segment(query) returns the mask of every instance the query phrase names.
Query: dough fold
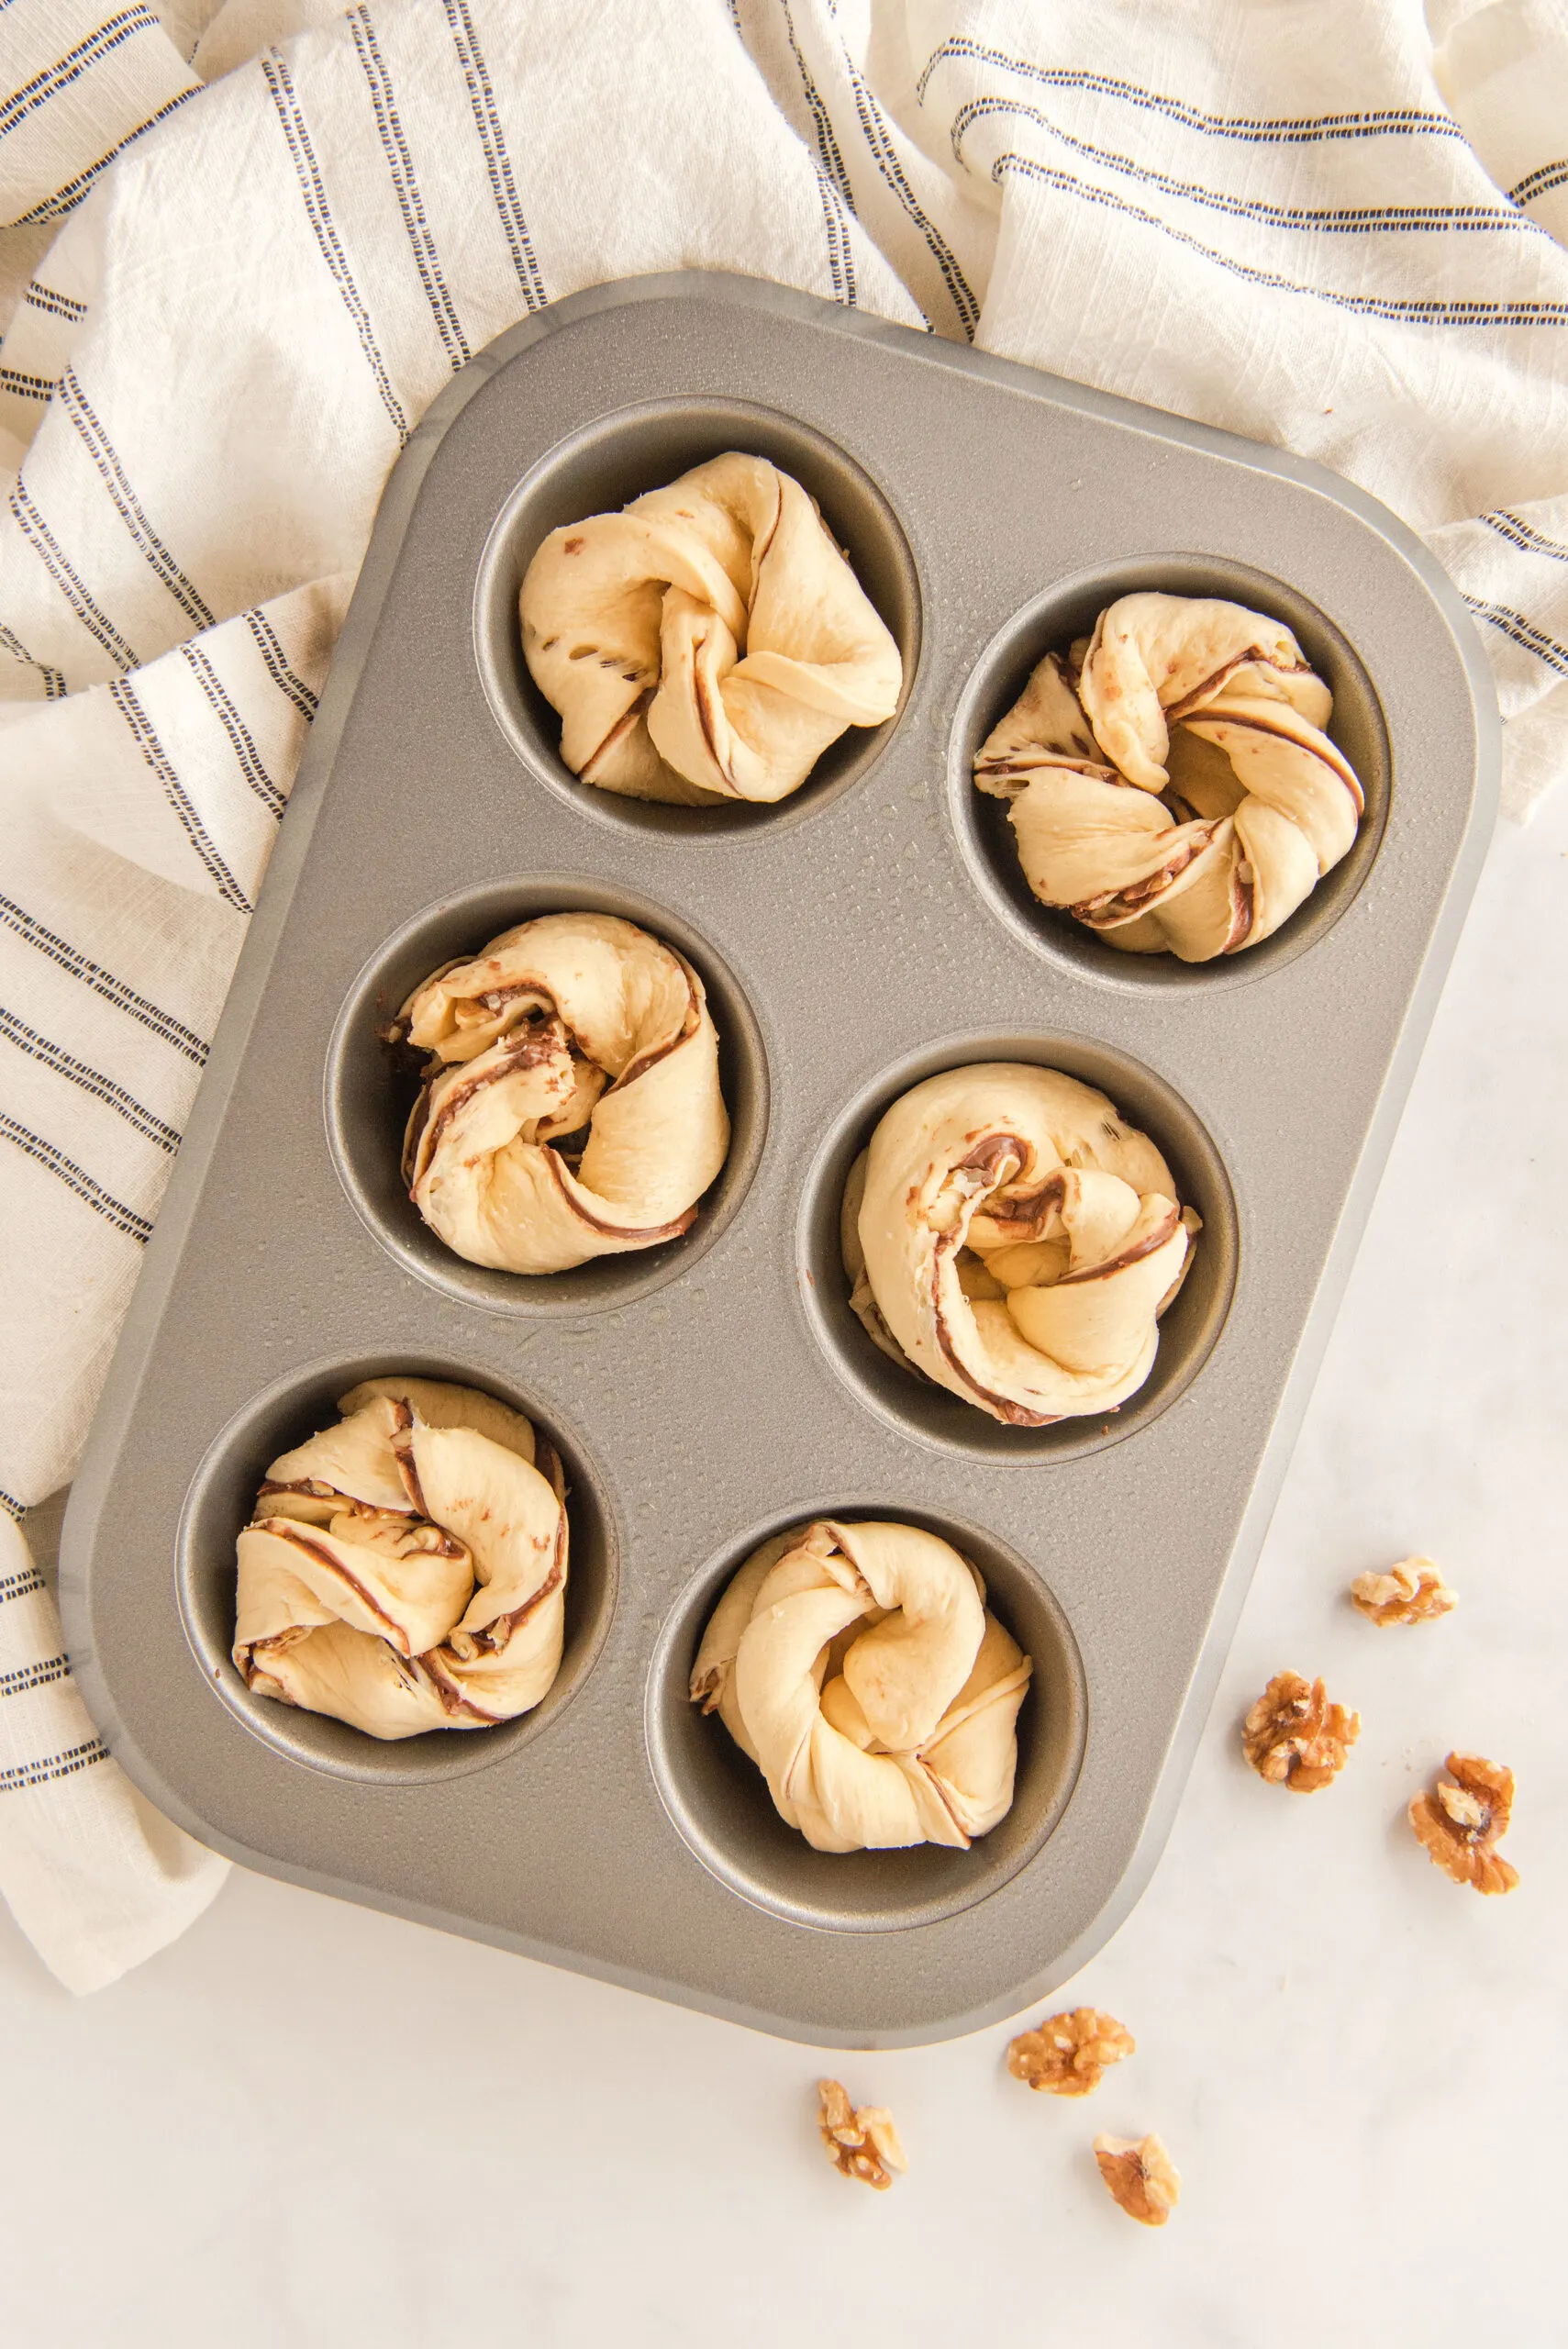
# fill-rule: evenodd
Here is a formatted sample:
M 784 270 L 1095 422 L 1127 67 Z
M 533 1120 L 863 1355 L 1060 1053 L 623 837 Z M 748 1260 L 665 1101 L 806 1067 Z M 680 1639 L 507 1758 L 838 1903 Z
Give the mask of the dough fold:
M 533 680 L 562 718 L 561 757 L 584 781 L 624 796 L 700 806 L 717 798 L 773 804 L 798 789 L 822 754 L 848 726 L 875 727 L 895 714 L 902 686 L 901 654 L 803 487 L 765 460 L 732 451 L 636 499 L 621 512 L 595 516 L 550 533 L 530 561 L 518 597 L 524 656 Z
M 951 1070 L 917 1085 L 885 1111 L 847 1185 L 841 1230 L 852 1308 L 882 1350 L 1003 1422 L 1025 1427 L 1115 1408 L 1146 1381 L 1158 1350 L 1158 1321 L 1184 1278 L 1200 1218 L 1178 1201 L 1172 1171 L 1150 1138 L 1126 1124 L 1106 1096 L 1058 1071 L 1000 1062 Z
M 1012 1803 L 1017 1755 L 1016 1724 L 1033 1666 L 987 1607 L 981 1575 L 946 1542 L 920 1528 L 898 1522 L 819 1520 L 772 1538 L 741 1565 L 710 1618 L 691 1674 L 690 1698 L 706 1712 L 717 1712 L 738 1744 L 762 1771 L 780 1816 L 823 1852 L 899 1847 L 928 1842 L 965 1849 L 1003 1818 Z
M 700 977 L 680 954 L 628 921 L 588 912 L 547 915 L 495 938 L 478 958 L 445 966 L 414 991 L 391 1033 L 427 1056 L 425 1080 L 407 1123 L 403 1170 L 414 1205 L 449 1248 L 473 1264 L 529 1275 L 554 1272 L 675 1238 L 692 1226 L 700 1198 L 722 1168 L 730 1135 L 717 1070 L 718 1041 Z
M 239 1543 L 234 1662 L 253 1693 L 334 1717 L 384 1741 L 432 1731 L 482 1729 L 531 1709 L 551 1687 L 562 1658 L 569 1543 L 560 1458 L 523 1415 L 475 1390 L 415 1377 L 367 1380 L 340 1400 L 341 1421 L 272 1462 Z
M 1022 866 L 1032 893 L 1129 952 L 1170 952 L 1187 962 L 1236 953 L 1273 934 L 1352 844 L 1364 809 L 1360 779 L 1327 733 L 1332 697 L 1285 627 L 1227 601 L 1142 593 L 1124 597 L 1101 612 L 1091 638 L 1040 662 L 1022 696 L 983 744 L 974 767 L 979 790 L 1006 801 Z

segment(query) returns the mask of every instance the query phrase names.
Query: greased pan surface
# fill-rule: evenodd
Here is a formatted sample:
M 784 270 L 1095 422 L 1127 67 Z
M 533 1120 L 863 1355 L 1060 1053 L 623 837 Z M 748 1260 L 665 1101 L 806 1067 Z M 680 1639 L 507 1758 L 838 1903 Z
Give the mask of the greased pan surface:
M 1496 702 L 1463 606 L 1411 534 L 1365 497 L 1299 461 L 751 280 L 692 274 L 621 283 L 561 303 L 492 345 L 436 403 L 396 467 L 68 1515 L 61 1583 L 72 1658 L 115 1755 L 163 1809 L 249 1865 L 817 2043 L 933 2041 L 1018 2010 L 1077 1968 L 1130 1908 L 1164 1836 L 1489 832 L 1497 786 Z M 968 762 L 1040 651 L 1137 584 L 1229 595 L 1287 619 L 1335 690 L 1335 730 L 1369 788 L 1359 844 L 1276 940 L 1217 968 L 1121 957 L 1029 899 Z M 365 1371 L 396 1366 L 472 1381 L 528 1408 L 562 1447 L 574 1491 L 566 1658 L 546 1703 L 506 1729 L 385 1745 L 249 1695 L 231 1665 L 233 1542 L 265 1464 Z M 574 905 L 625 913 L 686 952 L 709 985 L 736 1130 L 730 1163 L 687 1241 L 529 1285 L 462 1264 L 422 1230 L 395 1181 L 399 1100 L 373 1030 L 416 978 L 528 914 Z M 1116 1416 L 1014 1431 L 884 1363 L 848 1314 L 835 1235 L 841 1178 L 885 1102 L 934 1068 L 993 1057 L 1033 1059 L 1090 1078 L 1161 1143 L 1207 1228 L 1148 1386 Z M 810 488 L 906 654 L 906 703 L 884 729 L 845 737 L 798 796 L 773 812 L 645 808 L 577 785 L 520 664 L 515 587 L 539 539 L 733 445 L 774 457 Z M 973 1850 L 819 1855 L 776 1820 L 761 1779 L 684 1693 L 695 1639 L 724 1575 L 770 1531 L 822 1512 L 905 1514 L 948 1533 L 981 1564 L 1003 1617 L 1036 1659 L 1013 1812 Z

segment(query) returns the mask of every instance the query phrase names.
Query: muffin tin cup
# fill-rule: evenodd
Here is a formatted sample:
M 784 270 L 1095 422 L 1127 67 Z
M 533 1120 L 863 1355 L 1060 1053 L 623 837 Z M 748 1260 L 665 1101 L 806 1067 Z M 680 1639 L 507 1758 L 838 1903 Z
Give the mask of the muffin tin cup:
M 496 722 L 538 778 L 593 821 L 694 844 L 730 839 L 755 827 L 793 823 L 822 807 L 865 775 L 895 729 L 919 665 L 920 603 L 917 568 L 894 508 L 876 484 L 833 442 L 792 416 L 746 401 L 708 397 L 658 401 L 613 411 L 561 440 L 518 484 L 495 520 L 480 561 L 473 607 L 475 658 Z M 826 751 L 806 781 L 786 801 L 767 807 L 716 798 L 706 807 L 673 806 L 626 798 L 580 782 L 559 757 L 560 720 L 529 675 L 522 652 L 517 596 L 528 562 L 549 532 L 594 513 L 612 510 L 728 451 L 765 457 L 806 487 L 900 650 L 905 679 L 898 712 L 881 728 L 851 729 Z
M 1239 1231 L 1235 1202 L 1219 1152 L 1201 1122 L 1170 1085 L 1129 1056 L 1083 1037 L 1037 1030 L 954 1036 L 918 1050 L 881 1073 L 849 1103 L 826 1137 L 802 1192 L 797 1241 L 806 1315 L 824 1353 L 856 1398 L 887 1421 L 934 1447 L 994 1466 L 1030 1466 L 1083 1456 L 1138 1431 L 1175 1401 L 1200 1372 L 1223 1327 L 1238 1277 Z M 977 1063 L 1011 1062 L 1059 1070 L 1106 1094 L 1129 1123 L 1149 1134 L 1168 1160 L 1181 1204 L 1195 1208 L 1203 1219 L 1181 1289 L 1162 1319 L 1155 1364 L 1141 1388 L 1118 1408 L 1030 1428 L 1006 1425 L 912 1368 L 903 1369 L 874 1343 L 851 1308 L 842 1252 L 841 1208 L 851 1170 L 885 1112 L 916 1085 L 938 1073 Z
M 606 1638 L 617 1599 L 617 1547 L 613 1525 L 578 1443 L 558 1425 L 547 1423 L 523 1389 L 451 1360 L 400 1355 L 396 1360 L 359 1357 L 305 1365 L 256 1396 L 217 1433 L 192 1480 L 175 1538 L 175 1592 L 183 1629 L 198 1664 L 231 1713 L 254 1735 L 308 1769 L 378 1786 L 450 1776 L 492 1765 L 547 1729 L 582 1687 Z M 236 1534 L 250 1517 L 270 1461 L 338 1421 L 337 1401 L 364 1379 L 393 1374 L 438 1379 L 486 1391 L 527 1414 L 560 1454 L 566 1482 L 569 1531 L 564 1646 L 556 1678 L 539 1704 L 509 1722 L 471 1731 L 435 1731 L 395 1742 L 373 1739 L 339 1720 L 255 1695 L 234 1664 Z
M 1018 1873 L 1041 1846 L 1064 1810 L 1082 1763 L 1087 1709 L 1082 1664 L 1066 1617 L 1036 1570 L 981 1529 L 923 1511 L 895 1496 L 845 1502 L 825 1498 L 805 1512 L 755 1525 L 697 1572 L 673 1609 L 655 1649 L 648 1681 L 647 1730 L 651 1766 L 666 1809 L 690 1848 L 717 1879 L 756 1905 L 792 1922 L 836 1932 L 886 1932 L 934 1922 L 982 1903 Z M 1031 1658 L 1034 1669 L 1018 1721 L 1018 1762 L 1012 1805 L 1004 1820 L 967 1851 L 925 1844 L 901 1850 L 830 1854 L 817 1851 L 778 1816 L 762 1774 L 714 1718 L 691 1704 L 688 1681 L 702 1632 L 731 1577 L 756 1548 L 777 1533 L 822 1517 L 844 1520 L 893 1520 L 917 1524 L 946 1541 L 982 1572 L 988 1606 Z
M 1298 590 L 1251 564 L 1170 553 L 1129 558 L 1057 582 L 1010 617 L 974 665 L 959 704 L 951 738 L 948 782 L 952 825 L 983 894 L 1017 935 L 1036 951 L 1106 983 L 1166 990 L 1221 988 L 1267 976 L 1322 940 L 1353 899 L 1375 864 L 1389 814 L 1393 773 L 1386 729 L 1373 680 L 1344 633 Z M 1273 936 L 1235 954 L 1191 964 L 1170 953 L 1144 954 L 1121 951 L 1063 910 L 1041 905 L 1025 880 L 1006 802 L 977 790 L 973 772 L 979 749 L 1018 697 L 1040 658 L 1092 632 L 1098 613 L 1123 596 L 1150 590 L 1184 596 L 1228 599 L 1285 623 L 1334 696 L 1329 736 L 1344 753 L 1361 783 L 1365 805 L 1355 840 L 1344 858 L 1318 881 L 1305 905 Z
M 368 960 L 347 994 L 328 1049 L 323 1110 L 329 1150 L 346 1195 L 369 1230 L 401 1268 L 473 1306 L 497 1313 L 575 1315 L 627 1304 L 694 1267 L 738 1211 L 760 1161 L 766 1135 L 769 1090 L 767 1062 L 758 1025 L 742 988 L 723 961 L 678 915 L 635 892 L 584 875 L 539 874 L 454 891 L 403 924 Z M 523 1275 L 468 1263 L 445 1245 L 414 1207 L 401 1172 L 404 1140 L 424 1057 L 389 1044 L 386 1030 L 417 985 L 453 960 L 475 957 L 502 932 L 543 915 L 576 911 L 610 915 L 634 923 L 684 955 L 701 976 L 719 1041 L 719 1077 L 732 1128 L 726 1163 L 700 1202 L 695 1225 L 677 1240 L 550 1275 Z
M 526 321 L 452 381 L 396 466 L 73 1496 L 62 1545 L 61 1594 L 73 1665 L 114 1754 L 168 1815 L 252 1866 L 822 2045 L 919 2043 L 1018 2012 L 1084 1963 L 1136 1898 L 1174 1806 L 1485 843 L 1498 754 L 1490 683 L 1462 606 L 1420 544 L 1372 502 L 1303 462 L 758 282 L 697 273 L 595 289 Z M 1369 787 L 1358 843 L 1279 937 L 1218 968 L 1124 957 L 1028 896 L 1002 811 L 973 791 L 973 752 L 1043 651 L 1133 586 L 1232 596 L 1286 619 L 1336 692 L 1334 729 Z M 573 1486 L 566 1656 L 555 1687 L 518 1723 L 386 1745 L 250 1696 L 232 1668 L 232 1548 L 268 1458 L 320 1423 L 357 1376 L 394 1367 L 456 1378 L 514 1401 L 558 1443 Z M 812 492 L 906 655 L 904 702 L 885 727 L 845 735 L 795 798 L 777 807 L 649 808 L 598 794 L 568 774 L 520 658 L 515 590 L 542 536 L 734 445 L 775 458 Z M 1035 1430 L 1007 1428 L 879 1355 L 849 1311 L 838 1228 L 844 1177 L 884 1108 L 925 1074 L 982 1058 L 1051 1064 L 1098 1086 L 1161 1146 L 1205 1226 L 1147 1385 L 1118 1409 Z M 576 906 L 627 916 L 686 954 L 709 988 L 734 1133 L 728 1162 L 682 1241 L 533 1281 L 463 1265 L 414 1215 L 397 1172 L 407 1081 L 379 1033 L 428 972 L 532 915 Z M 999 1615 L 1033 1656 L 1013 1809 L 974 1849 L 818 1854 L 782 1825 L 755 1769 L 685 1696 L 695 1645 L 724 1578 L 768 1532 L 825 1514 L 901 1517 L 941 1532 L 981 1566 Z

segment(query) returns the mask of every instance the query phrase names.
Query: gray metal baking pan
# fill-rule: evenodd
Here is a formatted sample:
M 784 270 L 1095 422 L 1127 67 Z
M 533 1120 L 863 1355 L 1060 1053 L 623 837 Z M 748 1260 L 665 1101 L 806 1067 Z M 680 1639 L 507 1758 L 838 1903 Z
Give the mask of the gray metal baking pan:
M 69 1512 L 61 1576 L 72 1659 L 112 1752 L 162 1809 L 248 1865 L 816 2043 L 929 2042 L 1018 2011 L 1078 1968 L 1131 1907 L 1165 1834 L 1490 830 L 1498 768 L 1495 696 L 1465 610 L 1420 543 L 1374 503 L 1307 462 L 759 282 L 692 273 L 620 283 L 559 303 L 490 346 L 438 399 L 396 466 Z M 1359 844 L 1276 939 L 1217 968 L 1122 956 L 1028 896 L 997 809 L 970 786 L 971 754 L 1040 652 L 1137 584 L 1226 594 L 1286 618 L 1335 692 L 1334 729 L 1368 787 Z M 534 1413 L 568 1462 L 573 1526 L 566 1660 L 547 1701 L 505 1729 L 386 1745 L 249 1695 L 230 1664 L 234 1540 L 268 1457 L 317 1425 L 361 1373 L 397 1366 L 473 1381 Z M 515 588 L 541 536 L 733 445 L 773 457 L 812 491 L 906 653 L 906 699 L 884 729 L 846 736 L 795 799 L 773 811 L 667 809 L 611 799 L 570 777 L 519 661 Z M 728 1168 L 685 1240 L 533 1283 L 462 1265 L 420 1226 L 396 1179 L 401 1096 L 375 1030 L 414 980 L 531 912 L 574 905 L 621 912 L 678 945 L 705 974 L 723 1042 L 735 1137 Z M 884 1361 L 849 1314 L 835 1230 L 843 1175 L 882 1105 L 930 1070 L 995 1056 L 1033 1059 L 1091 1078 L 1162 1143 L 1206 1230 L 1148 1386 L 1117 1415 L 1009 1430 Z M 775 1818 L 760 1776 L 684 1694 L 695 1638 L 727 1573 L 770 1531 L 821 1512 L 903 1514 L 944 1531 L 983 1566 L 999 1610 L 1036 1660 L 1012 1813 L 973 1850 L 820 1855 Z

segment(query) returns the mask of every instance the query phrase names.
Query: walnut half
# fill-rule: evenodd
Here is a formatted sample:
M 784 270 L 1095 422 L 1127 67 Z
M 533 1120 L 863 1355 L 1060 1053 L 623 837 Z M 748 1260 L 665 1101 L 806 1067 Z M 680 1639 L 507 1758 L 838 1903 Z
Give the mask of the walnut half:
M 1428 1558 L 1415 1555 L 1394 1565 L 1385 1574 L 1363 1573 L 1351 1586 L 1351 1601 L 1361 1614 L 1379 1626 L 1404 1625 L 1438 1620 L 1458 1605 L 1458 1594 L 1446 1585 L 1438 1567 Z
M 1138 2141 L 1102 2135 L 1094 2140 L 1094 2150 L 1102 2177 L 1112 2197 L 1125 2212 L 1143 2225 L 1162 2226 L 1179 2199 L 1182 2180 L 1159 2136 L 1151 2133 Z
M 1106 2068 L 1136 2052 L 1132 2035 L 1110 2015 L 1087 2007 L 1044 2018 L 1037 2028 L 1017 2036 L 1008 2046 L 1006 2059 L 1010 2073 L 1034 2090 L 1071 2097 L 1084 2097 L 1096 2087 Z
M 1265 1781 L 1286 1784 L 1292 1791 L 1311 1792 L 1329 1784 L 1344 1764 L 1350 1748 L 1359 1737 L 1360 1716 L 1327 1700 L 1323 1679 L 1310 1683 L 1294 1671 L 1277 1674 L 1246 1716 L 1242 1743 L 1247 1760 Z
M 1509 1823 L 1516 1782 L 1511 1771 L 1479 1756 L 1453 1752 L 1446 1757 L 1447 1780 L 1440 1776 L 1435 1788 L 1417 1795 L 1407 1807 L 1411 1827 L 1431 1860 L 1456 1881 L 1486 1895 L 1510 1892 L 1518 1884 L 1518 1871 L 1495 1850 Z
M 842 2175 L 861 2180 L 880 2192 L 891 2186 L 893 2172 L 906 2172 L 908 2163 L 890 2112 L 881 2108 L 853 2109 L 845 2088 L 834 2079 L 818 2081 L 819 2110 L 818 2125 L 826 2152 Z

